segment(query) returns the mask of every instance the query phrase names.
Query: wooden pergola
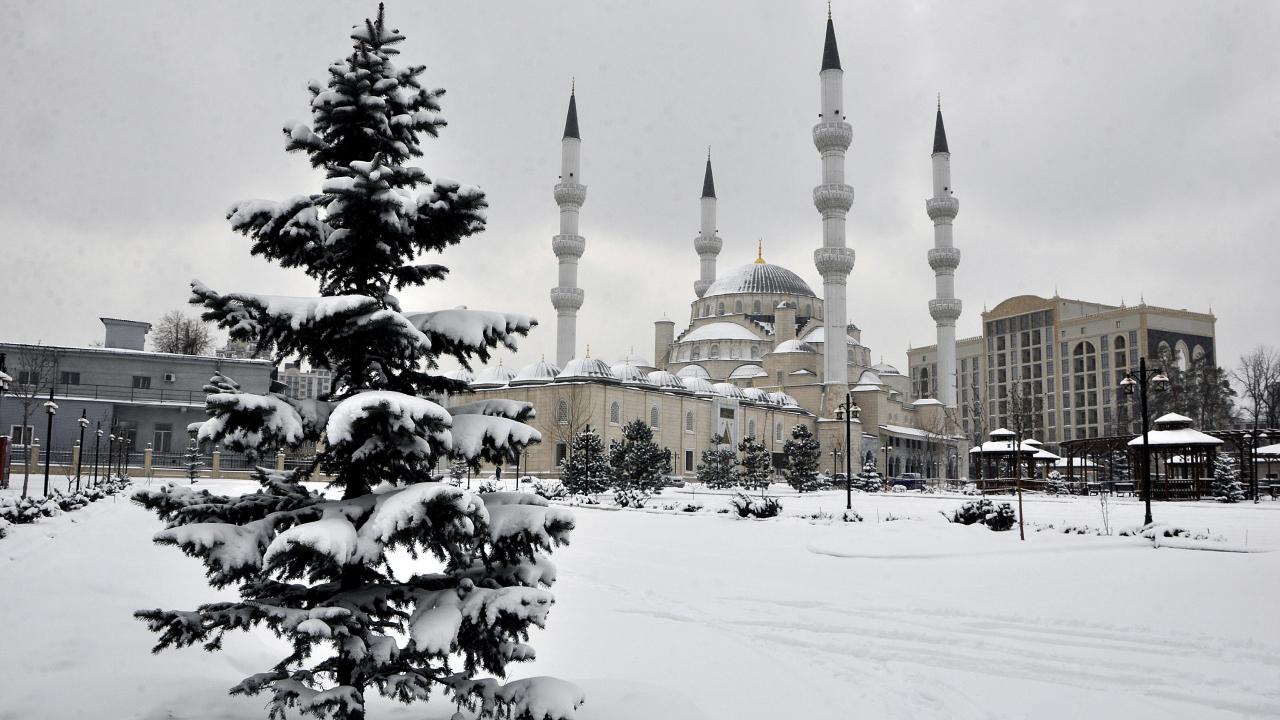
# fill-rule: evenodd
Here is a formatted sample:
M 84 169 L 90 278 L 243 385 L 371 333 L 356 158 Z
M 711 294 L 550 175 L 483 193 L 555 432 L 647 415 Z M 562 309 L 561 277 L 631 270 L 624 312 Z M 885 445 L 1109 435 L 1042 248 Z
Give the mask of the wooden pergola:
M 1192 419 L 1174 413 L 1169 413 L 1155 420 L 1149 434 L 1149 452 L 1152 474 L 1152 500 L 1199 499 L 1208 494 L 1214 471 L 1214 456 L 1225 441 L 1192 428 Z M 1140 453 L 1143 446 L 1143 436 L 1139 435 L 1126 443 Z
M 1021 475 L 1025 481 L 1035 478 L 1036 455 L 1041 449 L 1027 441 L 1020 442 L 1017 449 L 1014 448 L 1015 432 L 1001 428 L 989 433 L 990 440 L 972 448 L 969 452 L 970 458 L 981 465 L 984 479 L 978 484 L 983 487 L 1007 487 L 1013 479 L 1015 464 L 1022 463 L 1026 464 Z M 1007 468 L 1007 474 L 1001 471 Z

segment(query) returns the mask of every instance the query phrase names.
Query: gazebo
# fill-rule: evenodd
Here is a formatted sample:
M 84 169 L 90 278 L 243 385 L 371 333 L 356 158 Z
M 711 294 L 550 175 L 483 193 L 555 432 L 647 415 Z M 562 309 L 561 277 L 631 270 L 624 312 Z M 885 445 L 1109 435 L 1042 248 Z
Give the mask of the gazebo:
M 1056 462 L 1063 458 L 1043 448 L 1043 444 L 1039 439 L 1029 438 L 1023 444 L 1033 447 L 1036 451 L 1032 459 L 1035 464 L 1043 464 L 1043 471 L 1045 478 Z
M 1152 488 L 1152 499 L 1198 499 L 1208 493 L 1208 485 L 1213 475 L 1213 457 L 1218 447 L 1224 444 L 1222 440 L 1194 429 L 1190 418 L 1173 412 L 1156 419 L 1149 433 Z M 1139 435 L 1127 443 L 1140 454 L 1143 447 L 1143 436 Z
M 1035 477 L 1035 465 L 1037 452 L 1041 452 L 1040 448 L 1028 441 L 1020 442 L 1016 451 L 1014 447 L 1015 433 L 1005 428 L 1000 428 L 989 432 L 990 440 L 972 448 L 969 452 L 970 457 L 982 467 L 984 480 L 978 482 L 982 487 L 1007 487 L 1012 479 L 1014 463 L 1025 463 L 1025 469 L 1022 474 L 1024 479 L 1031 479 Z M 1008 475 L 1001 477 L 1001 472 L 1007 462 Z

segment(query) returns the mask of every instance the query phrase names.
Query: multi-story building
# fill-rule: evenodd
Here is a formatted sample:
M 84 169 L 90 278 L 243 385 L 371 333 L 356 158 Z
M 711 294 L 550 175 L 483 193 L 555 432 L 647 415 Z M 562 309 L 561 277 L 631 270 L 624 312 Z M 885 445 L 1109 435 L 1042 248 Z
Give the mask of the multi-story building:
M 295 399 L 316 399 L 321 395 L 326 395 L 331 391 L 332 373 L 324 369 L 314 369 L 302 370 L 300 365 L 295 362 L 286 362 L 278 375 L 278 381 L 285 386 L 284 393 Z
M 1025 295 L 1010 298 L 982 314 L 983 334 L 956 342 L 958 398 L 962 425 L 967 436 L 977 437 L 992 429 L 1021 423 L 1028 432 L 1048 443 L 1134 431 L 1134 414 L 1118 386 L 1125 373 L 1136 370 L 1141 356 L 1159 364 L 1164 358 L 1184 369 L 1196 357 L 1215 358 L 1214 315 L 1149 305 L 1119 306 L 1054 297 Z M 932 398 L 937 391 L 937 346 L 926 346 L 908 351 L 913 397 Z

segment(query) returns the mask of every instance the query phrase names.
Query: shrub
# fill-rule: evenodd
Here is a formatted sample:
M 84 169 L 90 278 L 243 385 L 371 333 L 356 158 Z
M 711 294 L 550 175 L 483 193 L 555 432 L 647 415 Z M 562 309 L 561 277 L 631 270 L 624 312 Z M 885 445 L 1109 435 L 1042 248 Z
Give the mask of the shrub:
M 770 518 L 779 515 L 782 506 L 778 498 L 772 497 L 754 498 L 742 493 L 737 493 L 730 500 L 730 507 L 741 517 Z
M 478 485 L 477 492 L 482 493 L 491 493 L 499 491 L 498 483 L 493 480 L 481 480 Z
M 649 493 L 642 490 L 631 488 L 616 491 L 614 495 L 615 502 L 619 507 L 628 508 L 643 508 L 652 497 Z
M 956 523 L 965 525 L 982 524 L 994 531 L 1006 531 L 1011 529 L 1017 521 L 1017 517 L 1010 503 L 1001 503 L 998 507 L 989 499 L 984 498 L 966 502 L 953 513 L 951 520 Z
M 531 484 L 533 493 L 549 500 L 556 499 L 560 499 L 566 497 L 568 493 L 565 487 L 560 481 L 552 479 L 543 480 L 533 479 Z

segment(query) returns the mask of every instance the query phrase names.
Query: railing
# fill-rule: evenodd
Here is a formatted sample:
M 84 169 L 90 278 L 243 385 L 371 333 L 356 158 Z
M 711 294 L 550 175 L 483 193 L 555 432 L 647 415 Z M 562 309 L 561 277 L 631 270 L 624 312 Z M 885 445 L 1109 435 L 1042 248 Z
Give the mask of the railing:
M 55 397 L 78 398 L 114 401 L 145 402 L 165 402 L 204 405 L 206 396 L 203 390 L 188 390 L 169 388 L 137 388 L 122 386 L 87 384 L 73 384 L 59 383 L 54 386 Z M 40 396 L 47 397 L 47 391 Z

